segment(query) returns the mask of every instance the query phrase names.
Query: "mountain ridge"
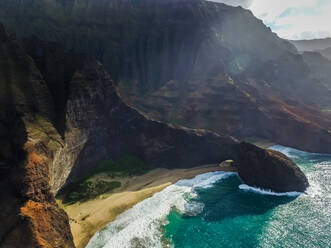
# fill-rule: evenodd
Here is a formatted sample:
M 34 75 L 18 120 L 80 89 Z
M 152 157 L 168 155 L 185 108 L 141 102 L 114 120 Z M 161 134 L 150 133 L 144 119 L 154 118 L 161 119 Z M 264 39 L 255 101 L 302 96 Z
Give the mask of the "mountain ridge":
M 107 72 L 105 72 L 102 65 L 94 59 L 88 58 L 81 66 L 81 61 L 75 65 L 79 67 L 67 72 L 73 76 L 68 83 L 64 75 L 53 73 L 62 67 L 50 66 L 51 70 L 43 70 L 42 74 L 37 68 L 43 64 L 37 63 L 27 54 L 21 41 L 8 36 L 0 24 L 0 104 L 0 204 L 2 209 L 0 216 L 2 223 L 0 231 L 0 247 L 21 247 L 23 242 L 26 248 L 42 247 L 49 248 L 70 248 L 75 247 L 70 229 L 68 216 L 56 203 L 54 195 L 65 183 L 74 182 L 85 176 L 104 159 L 115 158 L 127 153 L 140 156 L 153 167 L 190 167 L 206 163 L 216 163 L 231 158 L 238 161 L 245 151 L 242 144 L 234 138 L 204 130 L 193 130 L 175 127 L 147 119 L 121 101 Z M 53 96 L 57 97 L 62 91 L 52 91 L 52 75 L 57 75 L 69 89 L 68 93 L 64 96 L 66 101 L 65 114 L 65 128 L 62 135 L 56 124 L 57 116 Z M 47 52 L 44 58 L 48 65 L 66 65 L 58 62 L 58 54 L 75 57 L 75 55 L 64 53 L 49 53 L 48 42 L 43 42 L 39 52 Z M 308 186 L 307 180 L 301 170 L 290 184 L 299 190 L 303 190 L 302 185 Z M 251 145 L 250 154 L 258 153 L 264 150 Z M 290 160 L 278 161 L 288 168 Z M 266 157 L 277 160 L 276 156 L 270 154 Z M 257 158 L 256 163 L 262 162 L 262 158 Z M 304 184 L 296 184 L 297 179 Z M 276 188 L 280 190 L 286 190 L 286 188 Z M 51 49 L 55 45 L 50 43 Z M 34 49 L 28 51 L 33 53 Z
M 77 53 L 84 52 L 101 61 L 114 80 L 116 86 L 121 89 L 121 95 L 132 106 L 141 110 L 142 105 L 155 108 L 153 117 L 162 116 L 175 102 L 186 98 L 185 94 L 190 90 L 193 101 L 204 103 L 209 101 L 207 96 L 194 98 L 193 93 L 216 78 L 230 78 L 243 96 L 250 91 L 254 98 L 247 98 L 240 105 L 256 106 L 253 99 L 273 99 L 272 114 L 266 114 L 254 107 L 257 111 L 240 112 L 235 118 L 240 118 L 238 128 L 245 127 L 241 132 L 234 132 L 222 127 L 231 126 L 233 118 L 231 114 L 222 112 L 222 98 L 212 103 L 212 108 L 219 106 L 219 114 L 225 114 L 224 118 L 211 119 L 197 108 L 195 112 L 201 117 L 201 123 L 186 121 L 185 125 L 197 128 L 204 128 L 213 126 L 216 119 L 219 126 L 213 127 L 216 132 L 222 132 L 242 138 L 248 138 L 261 131 L 257 138 L 271 139 L 282 136 L 278 141 L 282 144 L 314 152 L 331 152 L 324 147 L 330 147 L 330 129 L 328 113 L 319 110 L 331 108 L 330 90 L 327 86 L 329 81 L 317 77 L 293 45 L 287 41 L 280 38 L 269 29 L 248 10 L 232 7 L 222 4 L 199 0 L 193 1 L 181 1 L 175 0 L 159 2 L 154 0 L 132 1 L 92 1 L 85 0 L 66 2 L 45 1 L 41 0 L 33 1 L 33 6 L 46 13 L 35 10 L 24 3 L 4 0 L 0 4 L 0 21 L 4 21 L 12 30 L 17 32 L 20 37 L 33 34 L 42 39 L 48 37 L 59 42 L 68 49 Z M 283 128 L 284 123 L 277 113 L 282 113 L 290 118 L 292 127 L 298 126 L 304 132 L 311 133 L 303 140 L 298 140 L 294 133 Z M 176 88 L 185 93 L 174 98 L 169 97 L 153 100 L 155 95 L 170 94 L 171 92 L 162 92 L 173 81 Z M 164 118 L 158 119 L 174 123 L 181 123 L 182 116 L 173 114 L 172 119 Z M 259 128 L 254 127 L 254 120 L 246 115 L 252 115 L 259 119 L 263 120 Z M 15 20 L 11 15 L 17 8 L 21 11 Z M 229 82 L 220 80 L 214 84 L 224 85 Z M 219 97 L 224 93 L 215 91 Z M 45 13 L 49 14 L 52 18 L 46 18 Z M 318 132 L 316 139 L 311 137 Z M 259 108 L 270 108 L 263 105 Z M 301 114 L 306 117 L 298 118 Z M 140 99 L 139 103 L 133 99 Z M 153 112 L 147 109 L 146 113 Z
M 289 42 L 293 44 L 300 52 L 306 51 L 310 51 L 321 50 L 331 47 L 331 38 L 326 38 L 322 39 L 318 39 L 302 40 L 289 40 Z

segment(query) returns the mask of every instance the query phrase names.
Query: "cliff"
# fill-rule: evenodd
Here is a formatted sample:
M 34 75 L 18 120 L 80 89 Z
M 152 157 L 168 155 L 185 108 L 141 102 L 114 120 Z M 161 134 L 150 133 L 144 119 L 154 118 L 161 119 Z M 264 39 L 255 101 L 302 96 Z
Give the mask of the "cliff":
M 303 57 L 305 61 L 309 67 L 314 77 L 318 79 L 329 89 L 331 89 L 331 79 L 330 81 L 331 75 L 331 61 L 329 60 L 319 52 L 303 52 Z
M 81 70 L 75 73 L 70 84 L 66 118 L 67 122 L 67 129 L 65 135 L 65 141 L 67 145 L 63 151 L 58 157 L 60 161 L 68 154 L 78 153 L 72 169 L 68 168 L 71 172 L 69 178 L 73 180 L 78 178 L 87 173 L 101 161 L 107 159 L 117 159 L 128 154 L 134 155 L 142 159 L 152 167 L 162 167 L 171 168 L 188 167 L 222 161 L 229 157 L 237 157 L 238 141 L 230 137 L 202 130 L 193 130 L 172 127 L 166 124 L 147 119 L 143 116 L 122 102 L 115 91 L 112 82 L 100 63 L 88 62 Z M 69 165 L 65 159 L 62 166 L 56 165 L 54 166 L 62 168 Z M 55 178 L 55 182 L 60 183 L 59 178 Z
M 58 45 L 38 40 L 31 43 L 31 40 L 23 47 L 21 42 L 7 35 L 5 29 L 0 25 L 0 107 L 0 192 L 1 212 L 0 247 L 41 247 L 74 247 L 67 216 L 56 204 L 54 195 L 64 184 L 78 180 L 86 175 L 104 159 L 114 159 L 127 154 L 136 155 L 152 166 L 169 168 L 190 167 L 207 163 L 215 163 L 231 158 L 238 162 L 245 152 L 237 139 L 208 131 L 174 127 L 147 118 L 125 104 L 118 95 L 108 73 L 104 70 L 102 65 L 94 59 L 88 59 L 79 55 L 61 51 Z M 268 152 L 265 158 L 255 160 L 258 165 L 262 166 L 265 159 L 273 160 L 274 154 Z M 304 190 L 300 184 L 302 177 L 296 179 L 297 175 L 289 175 L 298 181 L 297 190 Z M 62 71 L 68 65 L 58 61 L 75 61 L 67 71 Z M 64 99 L 64 107 L 55 107 L 57 99 Z M 287 168 L 288 158 L 283 157 L 283 161 L 279 161 L 280 165 Z M 252 145 L 250 153 L 258 153 L 262 150 Z M 37 50 L 30 44 L 40 44 Z M 281 173 L 277 177 L 280 181 Z M 277 189 L 274 185 L 271 189 Z M 31 56 L 27 55 L 27 50 Z
M 54 106 L 46 84 L 32 60 L 16 40 L 8 37 L 2 25 L 0 25 L 0 114 L 0 185 L 1 210 L 0 247 L 23 247 L 31 248 L 40 247 L 58 248 L 63 247 L 74 247 L 68 218 L 65 212 L 58 208 L 51 190 L 49 182 L 50 178 L 49 167 L 55 152 L 62 146 L 59 136 L 50 121 L 54 118 Z
M 225 74 L 210 79 L 204 82 L 196 81 L 188 82 L 185 88 L 181 88 L 176 81 L 170 81 L 160 89 L 147 96 L 138 97 L 134 94 L 123 95 L 126 102 L 155 119 L 193 128 L 203 128 L 231 135 L 240 139 L 257 137 L 292 147 L 297 147 L 302 150 L 314 152 L 331 153 L 331 116 L 329 112 L 324 112 L 315 106 L 302 103 L 291 98 L 285 98 L 280 93 L 273 89 L 265 82 L 261 85 L 253 79 L 245 80 L 236 80 Z
M 271 140 L 281 144 L 312 152 L 331 153 L 330 113 L 320 111 L 331 107 L 330 78 L 318 78 L 305 59 L 290 42 L 279 38 L 249 11 L 212 2 L 199 0 L 167 0 L 163 1 L 151 0 L 134 1 L 102 0 L 93 1 L 89 0 L 55 1 L 36 0 L 28 2 L 22 1 L 2 0 L 0 4 L 0 20 L 21 37 L 34 35 L 42 39 L 55 41 L 74 53 L 84 53 L 97 59 L 104 65 L 107 72 L 111 75 L 115 85 L 120 88 L 122 97 L 128 104 L 138 109 L 156 120 L 179 124 L 194 128 L 206 128 L 242 139 L 254 137 Z M 56 113 L 63 114 L 64 100 L 59 96 L 54 98 L 56 102 Z M 56 88 L 51 92 L 66 89 L 56 83 L 51 83 Z M 63 115 L 56 127 L 64 126 L 65 119 Z M 64 61 L 57 60 L 70 65 L 78 62 Z M 70 79 L 66 79 L 66 85 Z
M 201 164 L 220 162 L 230 158 L 240 162 L 240 167 L 253 172 L 248 177 L 242 168 L 240 174 L 249 185 L 270 188 L 277 191 L 295 190 L 304 191 L 308 183 L 300 170 L 284 156 L 252 146 L 247 150 L 228 134 L 241 138 L 257 137 L 309 151 L 331 153 L 330 115 L 319 110 L 331 106 L 327 77 L 319 78 L 309 70 L 307 59 L 298 53 L 291 44 L 277 37 L 248 11 L 210 2 L 178 0 L 152 1 L 79 0 L 75 1 L 5 1 L 0 2 L 0 20 L 24 39 L 21 43 L 10 37 L 0 28 L 0 86 L 1 120 L 0 124 L 1 146 L 0 151 L 1 193 L 3 227 L 0 231 L 0 246 L 19 247 L 21 240 L 29 247 L 74 247 L 66 214 L 57 207 L 53 196 L 64 184 L 78 180 L 86 175 L 102 160 L 115 159 L 127 154 L 138 156 L 153 167 L 189 167 Z M 148 114 L 149 119 L 124 103 L 116 92 L 115 87 L 120 87 L 123 99 Z M 218 133 L 171 126 L 149 118 L 196 128 L 212 129 Z M 102 62 L 114 80 L 114 83 L 98 61 L 86 58 L 95 57 Z M 271 165 L 268 169 L 268 182 L 263 181 L 266 163 Z M 286 173 L 288 184 L 280 184 Z M 254 160 L 254 168 L 246 162 Z M 45 37 L 54 42 L 44 42 Z

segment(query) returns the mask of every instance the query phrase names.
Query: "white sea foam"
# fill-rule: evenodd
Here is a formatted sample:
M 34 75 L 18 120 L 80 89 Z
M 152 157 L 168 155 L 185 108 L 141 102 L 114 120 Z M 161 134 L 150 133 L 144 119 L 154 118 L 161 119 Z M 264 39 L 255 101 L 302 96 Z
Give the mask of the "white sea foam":
M 302 156 L 308 156 L 312 155 L 323 156 L 330 156 L 330 154 L 312 153 L 300 150 L 293 148 L 280 145 L 274 145 L 267 148 L 273 150 L 278 151 L 291 158 L 298 158 Z M 311 161 L 313 162 L 317 159 L 313 159 Z
M 298 150 L 297 150 L 293 148 L 287 147 L 280 145 L 275 145 L 270 147 L 269 148 L 269 149 L 277 151 L 282 153 L 288 157 L 293 158 L 298 158 L 298 156 L 293 154 L 296 153 L 305 153 L 305 152 Z
M 207 173 L 199 175 L 192 179 L 185 179 L 181 180 L 176 183 L 177 186 L 184 186 L 193 188 L 210 188 L 214 185 L 213 184 L 221 180 L 237 174 L 238 173 L 232 172 L 209 172 L 211 173 Z
M 263 189 L 249 186 L 245 184 L 241 184 L 240 186 L 239 184 L 239 189 L 242 189 L 240 190 L 251 192 L 265 195 L 282 196 L 296 197 L 300 195 L 302 193 L 294 191 L 291 192 L 277 193 L 267 189 Z
M 181 180 L 175 184 L 168 187 L 162 191 L 143 201 L 137 204 L 132 208 L 118 216 L 116 220 L 107 225 L 105 229 L 96 233 L 88 243 L 87 248 L 118 248 L 147 247 L 160 248 L 165 246 L 162 240 L 162 233 L 161 228 L 162 224 L 166 224 L 167 217 L 173 207 L 182 213 L 189 215 L 198 215 L 203 209 L 204 205 L 198 202 L 187 200 L 198 197 L 194 190 L 197 188 L 208 188 L 218 181 L 237 174 L 230 172 L 213 172 L 196 176 L 195 178 L 188 180 Z

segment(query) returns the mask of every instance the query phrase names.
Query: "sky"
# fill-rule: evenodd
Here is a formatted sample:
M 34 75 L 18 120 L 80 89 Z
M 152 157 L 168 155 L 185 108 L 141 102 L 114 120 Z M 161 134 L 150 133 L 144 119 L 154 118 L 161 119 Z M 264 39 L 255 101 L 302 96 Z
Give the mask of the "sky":
M 216 2 L 222 2 L 231 5 L 237 6 L 239 5 L 252 11 L 256 17 L 263 20 L 263 22 L 281 37 L 287 39 L 292 39 L 296 40 L 301 39 L 310 39 L 331 37 L 331 0 L 212 0 Z

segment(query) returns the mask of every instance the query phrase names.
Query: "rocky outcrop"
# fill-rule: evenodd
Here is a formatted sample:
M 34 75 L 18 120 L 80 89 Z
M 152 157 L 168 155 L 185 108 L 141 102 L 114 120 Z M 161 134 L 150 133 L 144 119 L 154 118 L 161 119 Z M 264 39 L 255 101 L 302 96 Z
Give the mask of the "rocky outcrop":
M 249 185 L 266 189 L 270 189 L 277 192 L 287 192 L 291 191 L 304 192 L 309 185 L 308 180 L 300 169 L 287 157 L 279 152 L 270 150 L 264 150 L 248 143 L 242 142 L 241 147 L 242 153 L 238 165 L 238 169 L 239 175 L 244 182 Z

